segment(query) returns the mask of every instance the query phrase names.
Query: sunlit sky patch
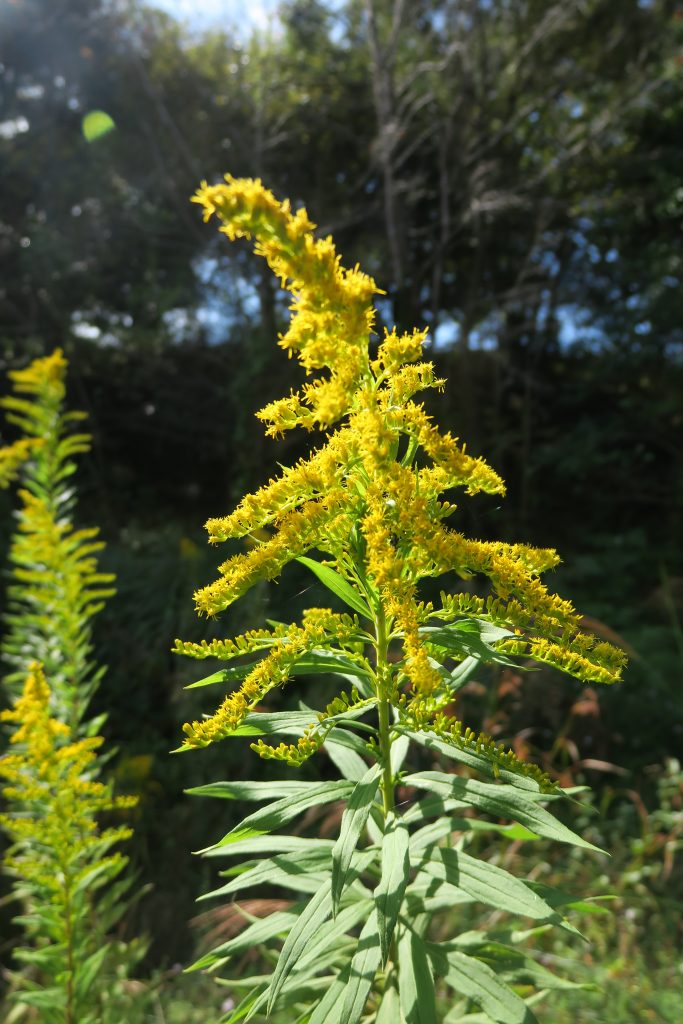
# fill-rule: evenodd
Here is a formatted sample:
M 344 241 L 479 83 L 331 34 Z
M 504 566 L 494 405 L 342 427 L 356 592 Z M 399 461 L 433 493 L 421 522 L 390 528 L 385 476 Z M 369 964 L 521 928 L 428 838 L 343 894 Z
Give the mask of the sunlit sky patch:
M 178 19 L 200 31 L 208 27 L 217 27 L 234 28 L 238 31 L 253 28 L 263 29 L 274 25 L 277 20 L 278 0 L 202 0 L 201 4 L 195 0 L 147 0 L 148 5 L 164 10 Z

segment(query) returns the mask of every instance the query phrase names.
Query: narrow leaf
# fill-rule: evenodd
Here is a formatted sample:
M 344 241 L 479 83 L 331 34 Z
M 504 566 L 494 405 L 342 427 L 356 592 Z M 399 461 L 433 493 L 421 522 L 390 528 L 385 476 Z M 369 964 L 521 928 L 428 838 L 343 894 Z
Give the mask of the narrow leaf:
M 385 985 L 380 1006 L 377 1015 L 375 1024 L 405 1024 L 405 1019 L 401 1014 L 399 993 L 397 987 L 395 975 L 393 973 Z
M 473 897 L 444 880 L 423 873 L 406 889 L 404 904 L 407 909 L 407 914 L 411 920 L 418 914 L 429 914 L 474 902 Z
M 300 556 L 297 561 L 309 568 L 325 586 L 351 608 L 366 618 L 372 618 L 372 613 L 366 602 L 356 591 L 341 575 L 331 568 L 305 556 Z
M 570 830 L 537 802 L 544 795 L 530 791 L 523 791 L 506 784 L 496 785 L 437 772 L 420 772 L 407 776 L 402 780 L 405 785 L 414 785 L 432 792 L 446 799 L 452 797 L 460 799 L 498 818 L 512 818 L 536 834 L 551 839 L 599 852 L 603 852 Z
M 237 856 L 285 853 L 301 853 L 305 858 L 311 850 L 326 851 L 331 859 L 331 854 L 334 844 L 331 840 L 316 838 L 306 838 L 297 836 L 264 834 L 247 840 L 242 840 L 224 847 L 212 848 L 205 853 L 204 857 L 215 857 L 228 858 Z
M 83 1000 L 87 994 L 91 986 L 100 972 L 105 959 L 110 950 L 109 944 L 104 944 L 92 954 L 79 964 L 75 973 L 75 992 L 76 996 L 79 1000 Z
M 237 727 L 232 735 L 236 736 L 267 735 L 278 733 L 300 736 L 309 725 L 315 724 L 316 716 L 311 717 L 311 712 L 294 711 L 273 713 L 259 712 L 249 712 L 241 724 Z
M 329 872 L 324 863 L 317 859 L 305 860 L 299 856 L 276 855 L 275 857 L 253 863 L 230 880 L 227 884 L 199 897 L 200 902 L 220 896 L 229 896 L 255 886 L 275 885 L 301 892 L 315 892 L 324 879 L 329 884 Z
M 383 964 L 387 962 L 391 941 L 409 878 L 410 863 L 408 853 L 409 832 L 407 827 L 401 819 L 391 816 L 387 822 L 382 844 L 381 857 L 381 878 L 374 892 L 378 921 L 382 959 Z
M 381 958 L 377 917 L 377 913 L 374 909 L 361 931 L 356 952 L 351 963 L 349 979 L 345 991 L 340 1024 L 357 1024 L 363 1013 Z
M 432 972 L 424 941 L 410 929 L 402 929 L 398 945 L 400 1005 L 404 1020 L 413 1024 L 437 1024 L 434 983 Z
M 333 851 L 332 878 L 332 890 L 333 912 L 336 914 L 351 862 L 352 856 L 366 823 L 377 791 L 381 768 L 380 764 L 374 764 L 367 771 L 355 787 L 342 817 L 339 836 Z
M 530 917 L 536 920 L 551 920 L 559 923 L 561 919 L 550 905 L 522 881 L 503 869 L 469 855 L 463 851 L 449 848 L 438 848 L 433 851 L 431 860 L 424 864 L 424 870 L 447 881 L 480 902 L 514 914 Z
M 495 1024 L 537 1024 L 536 1018 L 522 999 L 500 979 L 488 965 L 457 950 L 451 950 L 444 952 L 442 947 L 430 946 L 430 955 L 436 971 L 446 982 L 449 986 L 476 1002 Z
M 436 752 L 449 759 L 466 765 L 490 777 L 498 777 L 502 780 L 509 783 L 517 788 L 538 792 L 540 787 L 534 779 L 523 774 L 522 762 L 519 771 L 514 771 L 501 767 L 494 768 L 494 762 L 487 754 L 461 748 L 454 742 L 449 743 L 433 734 L 408 730 L 402 730 L 416 742 L 425 747 Z
M 485 624 L 497 632 L 493 633 L 477 628 L 465 628 L 463 621 L 442 627 L 420 627 L 419 632 L 425 641 L 436 646 L 450 654 L 461 658 L 470 656 L 484 662 L 494 662 L 512 666 L 517 665 L 514 661 L 493 646 L 494 641 L 515 635 L 511 631 Z M 468 620 L 467 625 L 471 627 L 475 620 Z
M 336 651 L 328 650 L 315 650 L 306 654 L 293 665 L 290 670 L 292 675 L 340 674 L 346 676 L 356 676 L 365 679 L 371 678 L 369 672 L 350 658 Z
M 279 993 L 290 972 L 302 955 L 320 927 L 332 913 L 332 896 L 327 878 L 303 910 L 289 934 L 280 953 L 270 986 L 268 1000 L 267 1013 L 269 1017 Z
M 238 935 L 214 948 L 210 953 L 204 955 L 184 971 L 188 973 L 197 970 L 204 970 L 210 967 L 219 959 L 225 960 L 235 953 L 263 944 L 273 938 L 288 932 L 297 921 L 297 914 L 285 911 L 278 911 L 253 922 Z
M 287 780 L 267 782 L 237 781 L 221 781 L 187 789 L 185 793 L 197 796 L 204 796 L 245 801 L 258 801 L 271 799 L 288 798 L 305 793 L 314 787 L 319 788 L 319 783 Z
M 287 823 L 312 806 L 318 806 L 348 798 L 352 791 L 352 784 L 345 781 L 337 781 L 314 784 L 303 792 L 277 801 L 252 813 L 230 831 L 215 845 L 207 849 L 213 849 L 270 832 Z
M 390 760 L 392 773 L 395 776 L 400 772 L 408 752 L 410 744 L 410 740 L 408 736 L 404 734 L 394 738 L 391 747 Z
M 344 996 L 347 989 L 351 968 L 350 961 L 330 983 L 325 994 L 313 1011 L 308 1024 L 340 1024 Z
M 257 662 L 252 662 L 248 664 L 237 666 L 232 666 L 217 671 L 208 676 L 201 679 L 184 687 L 187 690 L 217 684 L 228 684 L 243 680 L 254 668 Z
M 372 911 L 373 901 L 369 894 L 343 908 L 334 920 L 328 920 L 313 937 L 305 952 L 296 966 L 297 977 L 300 970 L 312 967 L 315 972 L 319 971 L 321 961 L 326 967 L 334 958 L 327 953 L 342 943 L 348 947 L 355 948 L 357 939 L 347 934 L 361 922 L 366 920 Z
M 325 749 L 334 764 L 345 779 L 356 782 L 362 779 L 367 769 L 367 765 L 360 755 L 343 743 L 337 741 L 338 730 L 325 741 Z

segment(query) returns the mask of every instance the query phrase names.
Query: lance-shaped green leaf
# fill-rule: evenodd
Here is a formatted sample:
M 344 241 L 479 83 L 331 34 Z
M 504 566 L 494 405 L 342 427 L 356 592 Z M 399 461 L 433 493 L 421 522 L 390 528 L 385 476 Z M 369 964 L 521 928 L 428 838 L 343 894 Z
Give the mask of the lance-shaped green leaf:
M 292 780 L 282 780 L 259 782 L 244 780 L 220 781 L 188 789 L 186 793 L 197 796 L 204 796 L 245 801 L 256 801 L 289 798 L 304 794 L 314 788 L 319 788 L 320 783 Z
M 342 817 L 339 836 L 333 850 L 332 887 L 333 912 L 336 914 L 347 877 L 353 854 L 366 823 L 377 791 L 381 768 L 380 764 L 373 764 L 355 786 Z
M 407 776 L 402 780 L 405 785 L 414 785 L 434 793 L 445 799 L 454 797 L 497 817 L 512 818 L 536 834 L 551 839 L 599 852 L 604 852 L 583 839 L 563 824 L 538 803 L 544 794 L 519 789 L 507 784 L 495 785 L 453 775 L 445 775 L 439 772 L 420 772 Z
M 486 933 L 474 931 L 462 933 L 448 946 L 454 947 L 484 960 L 498 972 L 503 972 L 505 980 L 512 984 L 533 984 L 538 988 L 563 990 L 590 989 L 592 984 L 570 981 L 559 976 L 537 962 L 521 948 L 506 944 L 525 941 L 526 933 L 507 930 Z
M 200 901 L 220 896 L 229 896 L 255 886 L 276 885 L 302 892 L 315 892 L 325 878 L 329 887 L 329 870 L 324 860 L 317 857 L 305 859 L 299 854 L 291 855 L 279 854 L 274 857 L 241 865 L 236 869 L 239 873 L 225 885 L 199 897 Z
M 340 674 L 346 677 L 359 677 L 363 679 L 370 679 L 371 675 L 367 668 L 353 660 L 349 655 L 333 650 L 320 650 L 316 649 L 303 656 L 291 666 L 290 671 L 292 675 Z
M 457 950 L 430 945 L 430 957 L 436 973 L 444 979 L 448 985 L 479 1005 L 495 1024 L 538 1024 L 537 1019 L 523 1000 L 484 963 Z
M 207 969 L 221 959 L 222 963 L 234 954 L 263 944 L 275 937 L 288 933 L 297 920 L 298 914 L 288 911 L 277 911 L 263 918 L 259 918 L 250 924 L 238 935 L 220 945 L 201 957 L 185 970 L 189 972 Z
M 410 863 L 408 853 L 409 832 L 405 823 L 394 815 L 390 815 L 386 822 L 381 851 L 381 878 L 374 892 L 383 964 L 387 962 L 391 940 L 409 879 Z
M 332 896 L 328 880 L 326 878 L 299 916 L 295 924 L 290 931 L 279 956 L 268 993 L 267 1015 L 270 1015 L 278 995 L 289 974 L 313 939 L 321 926 L 332 913 Z
M 111 951 L 111 946 L 106 943 L 85 959 L 74 973 L 75 982 L 74 989 L 74 994 L 77 1000 L 84 1000 L 90 988 L 101 970 L 106 957 Z
M 390 977 L 386 982 L 382 995 L 382 1000 L 377 1015 L 375 1024 L 402 1024 L 400 1005 L 400 999 L 397 979 L 393 971 Z
M 250 990 L 240 1001 L 228 1017 L 222 1017 L 223 1024 L 238 1024 L 244 1020 L 250 1012 L 252 1008 L 257 1002 L 261 994 L 263 989 L 267 983 L 267 979 L 248 978 Z M 238 986 L 231 986 L 235 988 Z
M 453 817 L 453 812 L 469 806 L 464 800 L 449 799 L 437 794 L 433 794 L 418 801 L 408 808 L 404 815 L 404 820 L 410 825 L 418 823 L 430 818 L 448 816 Z M 401 779 L 402 785 L 406 779 Z
M 335 919 L 327 920 L 313 937 L 296 965 L 296 973 L 312 966 L 318 971 L 322 962 L 326 967 L 335 957 L 327 955 L 327 951 L 339 950 L 339 946 L 347 946 L 342 955 L 347 955 L 350 948 L 354 950 L 358 940 L 353 936 L 348 934 L 358 923 L 367 919 L 373 908 L 372 895 L 359 883 L 354 889 L 347 889 L 345 900 L 351 895 L 352 901 L 340 911 Z
M 345 743 L 338 740 L 339 729 L 325 741 L 325 748 L 330 758 L 345 779 L 356 782 L 362 779 L 367 769 L 367 764 L 359 754 Z
M 208 849 L 213 849 L 270 832 L 287 823 L 312 806 L 317 806 L 348 798 L 351 794 L 353 788 L 351 783 L 343 781 L 311 785 L 304 791 L 289 797 L 284 798 L 254 812 L 237 825 L 216 844 Z
M 610 901 L 616 899 L 615 895 L 606 894 L 594 897 L 587 900 L 577 900 L 575 896 L 557 888 L 536 881 L 532 881 L 528 884 L 545 900 L 555 909 L 572 910 L 583 913 L 594 914 L 610 914 L 610 909 L 600 906 L 600 901 Z
M 457 906 L 474 903 L 473 898 L 462 890 L 445 881 L 422 872 L 406 890 L 404 901 L 405 913 L 412 922 L 416 914 L 425 914 L 429 915 L 444 910 L 450 910 Z
M 228 1017 L 223 1019 L 223 1024 L 234 1024 L 238 1021 L 248 1021 L 264 1006 L 267 998 L 267 988 L 271 978 L 267 975 L 233 978 L 230 983 L 230 989 L 253 989 L 249 994 L 246 1009 L 242 1010 L 241 1006 Z M 325 988 L 326 978 L 315 976 L 315 970 L 305 977 L 298 975 L 288 980 L 281 993 L 279 1003 L 282 1010 L 289 1010 L 304 1003 L 319 999 Z M 315 969 L 320 971 L 320 964 Z M 299 1021 L 298 1017 L 292 1019 Z
M 381 958 L 377 912 L 374 908 L 360 934 L 356 951 L 351 963 L 349 976 L 344 995 L 340 1024 L 357 1024 L 363 1013 Z
M 390 759 L 392 773 L 395 777 L 399 773 L 402 767 L 409 750 L 410 740 L 407 735 L 400 735 L 393 739 L 391 746 Z
M 295 994 L 303 982 L 310 983 L 320 971 L 324 967 L 336 959 L 339 952 L 340 940 L 345 940 L 346 950 L 341 950 L 341 956 L 348 955 L 348 947 L 356 944 L 356 940 L 345 934 L 350 931 L 362 920 L 366 919 L 372 907 L 372 899 L 366 898 L 357 903 L 345 907 L 334 921 L 326 920 L 316 927 L 309 928 L 308 938 L 303 944 L 298 943 L 298 953 L 291 952 L 287 954 L 288 964 L 286 978 L 280 979 L 276 994 L 269 999 L 272 982 L 268 989 L 250 1009 L 247 1019 L 267 1004 L 272 1008 L 278 1001 L 278 1011 L 285 1008 L 282 996 L 289 991 Z M 326 895 L 329 899 L 329 882 L 326 888 Z M 328 907 L 328 918 L 331 907 Z M 284 947 L 281 956 L 285 953 Z
M 473 656 L 468 656 L 449 673 L 445 680 L 449 688 L 455 693 L 464 686 L 474 674 L 477 670 L 481 663 L 480 659 Z
M 411 1024 L 437 1024 L 438 1019 L 436 1012 L 434 982 L 432 971 L 423 939 L 408 928 L 402 928 L 398 943 L 399 983 L 400 1003 L 403 1019 Z
M 365 618 L 372 619 L 372 612 L 366 602 L 348 582 L 345 578 L 328 566 L 305 556 L 301 556 L 296 560 L 311 570 L 322 583 L 328 589 L 338 597 L 346 604 Z
M 452 834 L 458 827 L 453 825 L 453 819 L 445 817 L 430 823 L 415 831 L 410 838 L 410 856 L 413 864 L 419 860 L 418 854 L 424 850 L 431 850 L 443 838 Z
M 348 962 L 330 983 L 323 997 L 313 1011 L 308 1024 L 340 1024 L 343 1002 L 348 983 L 352 964 Z
M 317 838 L 309 838 L 279 834 L 275 835 L 265 834 L 223 847 L 213 848 L 205 852 L 204 857 L 219 857 L 223 858 L 240 857 L 246 855 L 254 855 L 301 852 L 305 858 L 311 850 L 326 851 L 331 862 L 331 855 L 334 844 L 332 840 Z
M 438 647 L 448 653 L 461 658 L 467 656 L 475 657 L 481 661 L 501 663 L 512 666 L 517 664 L 493 646 L 495 642 L 513 636 L 511 631 L 481 620 L 470 619 L 439 627 L 420 627 L 420 634 L 425 641 Z
M 187 690 L 217 684 L 228 684 L 241 681 L 252 671 L 257 663 L 255 660 L 247 664 L 236 666 L 232 666 L 221 669 L 195 682 L 184 687 Z
M 463 851 L 449 848 L 438 848 L 432 851 L 431 859 L 423 865 L 425 872 L 447 881 L 480 902 L 514 914 L 530 917 L 536 920 L 547 920 L 559 923 L 561 919 L 550 905 L 522 881 L 503 869 L 473 857 Z

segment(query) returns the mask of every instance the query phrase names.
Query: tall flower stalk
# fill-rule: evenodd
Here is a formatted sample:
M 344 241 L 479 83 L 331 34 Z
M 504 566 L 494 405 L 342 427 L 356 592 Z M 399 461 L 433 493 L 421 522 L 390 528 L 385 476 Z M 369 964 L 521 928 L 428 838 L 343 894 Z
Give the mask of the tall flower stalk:
M 104 717 L 88 718 L 89 703 L 105 669 L 94 664 L 91 621 L 111 593 L 113 576 L 99 572 L 96 555 L 103 546 L 95 528 L 80 529 L 74 524 L 76 455 L 88 451 L 90 436 L 72 429 L 84 414 L 65 409 L 67 362 L 60 350 L 10 374 L 14 392 L 2 401 L 8 423 L 22 432 L 17 440 L 0 451 L 0 486 L 19 480 L 17 526 L 10 545 L 11 571 L 0 653 L 9 670 L 2 679 L 11 705 L 0 717 L 15 727 L 10 736 L 11 752 L 0 758 L 0 777 L 6 781 L 0 825 L 12 842 L 3 866 L 13 880 L 13 896 L 22 906 L 17 920 L 25 939 L 13 953 L 21 969 L 11 973 L 12 1022 L 36 1011 L 44 1024 L 117 1024 L 136 1001 L 126 995 L 128 976 L 145 952 L 145 942 L 113 940 L 111 933 L 127 909 L 132 879 L 119 877 L 127 859 L 109 849 L 131 834 L 127 827 L 101 828 L 100 815 L 124 810 L 136 801 L 113 798 L 110 785 L 97 780 L 101 765 L 99 729 Z
M 291 561 L 302 563 L 334 594 L 337 608 L 308 608 L 300 622 L 256 629 L 233 639 L 175 643 L 178 653 L 232 663 L 193 685 L 234 684 L 213 714 L 185 726 L 184 750 L 238 735 L 259 736 L 251 745 L 260 756 L 298 766 L 324 746 L 343 776 L 339 782 L 214 783 L 195 793 L 266 802 L 207 852 L 212 856 L 248 855 L 256 858 L 223 873 L 232 879 L 210 895 L 228 897 L 252 885 L 274 884 L 313 896 L 289 911 L 258 922 L 199 962 L 214 969 L 249 944 L 283 941 L 272 977 L 255 977 L 230 1022 L 284 1010 L 286 1019 L 318 1024 L 355 1024 L 359 1021 L 435 1023 L 455 991 L 447 1021 L 487 1018 L 505 1024 L 533 1021 L 516 979 L 532 971 L 533 962 L 486 932 L 469 933 L 437 946 L 429 936 L 434 913 L 474 901 L 542 923 L 566 925 L 551 895 L 468 853 L 472 810 L 486 817 L 479 825 L 500 830 L 499 819 L 516 823 L 517 834 L 589 846 L 547 810 L 544 800 L 561 794 L 548 777 L 483 734 L 476 735 L 450 714 L 454 694 L 482 661 L 509 664 L 528 657 L 592 682 L 613 683 L 625 663 L 622 652 L 583 632 L 571 603 L 547 591 L 539 576 L 560 561 L 554 550 L 468 539 L 448 522 L 456 515 L 455 492 L 504 494 L 498 473 L 435 425 L 415 396 L 422 390 L 445 386 L 422 355 L 428 332 L 387 332 L 374 342 L 373 280 L 358 269 L 345 270 L 330 238 L 317 240 L 305 210 L 294 212 L 256 181 L 226 178 L 226 184 L 202 186 L 195 199 L 230 238 L 248 237 L 293 298 L 291 323 L 278 344 L 299 360 L 308 377 L 300 389 L 257 413 L 273 438 L 296 427 L 324 432 L 325 444 L 242 501 L 231 514 L 206 523 L 211 543 L 248 538 L 249 548 L 223 561 L 218 579 L 195 594 L 198 612 L 218 615 L 260 580 L 276 580 Z M 263 706 L 270 693 L 298 675 L 340 676 L 346 687 L 324 710 L 272 713 Z M 337 842 L 274 834 L 309 807 L 341 800 L 345 806 Z M 428 748 L 437 764 L 432 770 L 405 773 L 410 748 Z M 453 587 L 462 579 L 479 581 L 482 597 Z M 444 577 L 439 602 L 430 599 L 436 577 Z M 417 795 L 397 805 L 397 785 Z M 275 745 L 262 737 L 291 736 Z M 435 770 L 444 761 L 456 771 Z
M 5 630 L 0 651 L 9 669 L 2 681 L 12 697 L 21 693 L 28 668 L 34 661 L 42 664 L 50 681 L 54 715 L 77 733 L 97 732 L 102 722 L 85 723 L 88 706 L 105 670 L 92 661 L 91 620 L 112 593 L 113 576 L 98 571 L 96 555 L 103 547 L 96 528 L 75 528 L 74 519 L 76 496 L 73 479 L 77 466 L 74 457 L 90 450 L 90 435 L 73 429 L 85 416 L 83 412 L 65 410 L 67 362 L 59 348 L 54 353 L 31 363 L 28 367 L 9 373 L 14 392 L 2 400 L 8 423 L 22 431 L 18 441 L 0 451 L 0 484 L 8 485 L 18 477 L 17 525 L 10 548 L 11 577 L 7 593 L 7 610 L 4 616 Z
M 74 739 L 68 726 L 50 714 L 50 689 L 40 664 L 31 665 L 23 690 L 14 707 L 1 713 L 0 719 L 15 726 L 11 736 L 12 750 L 0 759 L 0 777 L 9 810 L 0 815 L 0 824 L 13 843 L 3 865 L 15 878 L 25 907 L 21 918 L 27 941 L 13 952 L 25 969 L 15 980 L 12 1000 L 19 1006 L 37 1009 L 44 1024 L 102 1024 L 117 1021 L 117 984 L 111 972 L 122 954 L 108 934 L 122 913 L 121 888 L 110 890 L 126 863 L 126 858 L 111 848 L 132 835 L 126 826 L 100 827 L 98 823 L 102 813 L 125 810 L 136 802 L 132 797 L 112 797 L 111 787 L 90 777 L 102 737 Z

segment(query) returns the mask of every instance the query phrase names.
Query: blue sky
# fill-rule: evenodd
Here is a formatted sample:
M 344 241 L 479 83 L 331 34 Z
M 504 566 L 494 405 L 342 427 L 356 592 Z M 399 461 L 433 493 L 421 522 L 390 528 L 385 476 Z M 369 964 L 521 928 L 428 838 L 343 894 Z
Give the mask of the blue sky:
M 264 28 L 272 22 L 276 11 L 278 0 L 147 0 L 148 4 L 164 10 L 185 22 L 192 24 L 200 30 L 210 25 L 229 27 L 233 26 L 239 30 L 249 26 Z

